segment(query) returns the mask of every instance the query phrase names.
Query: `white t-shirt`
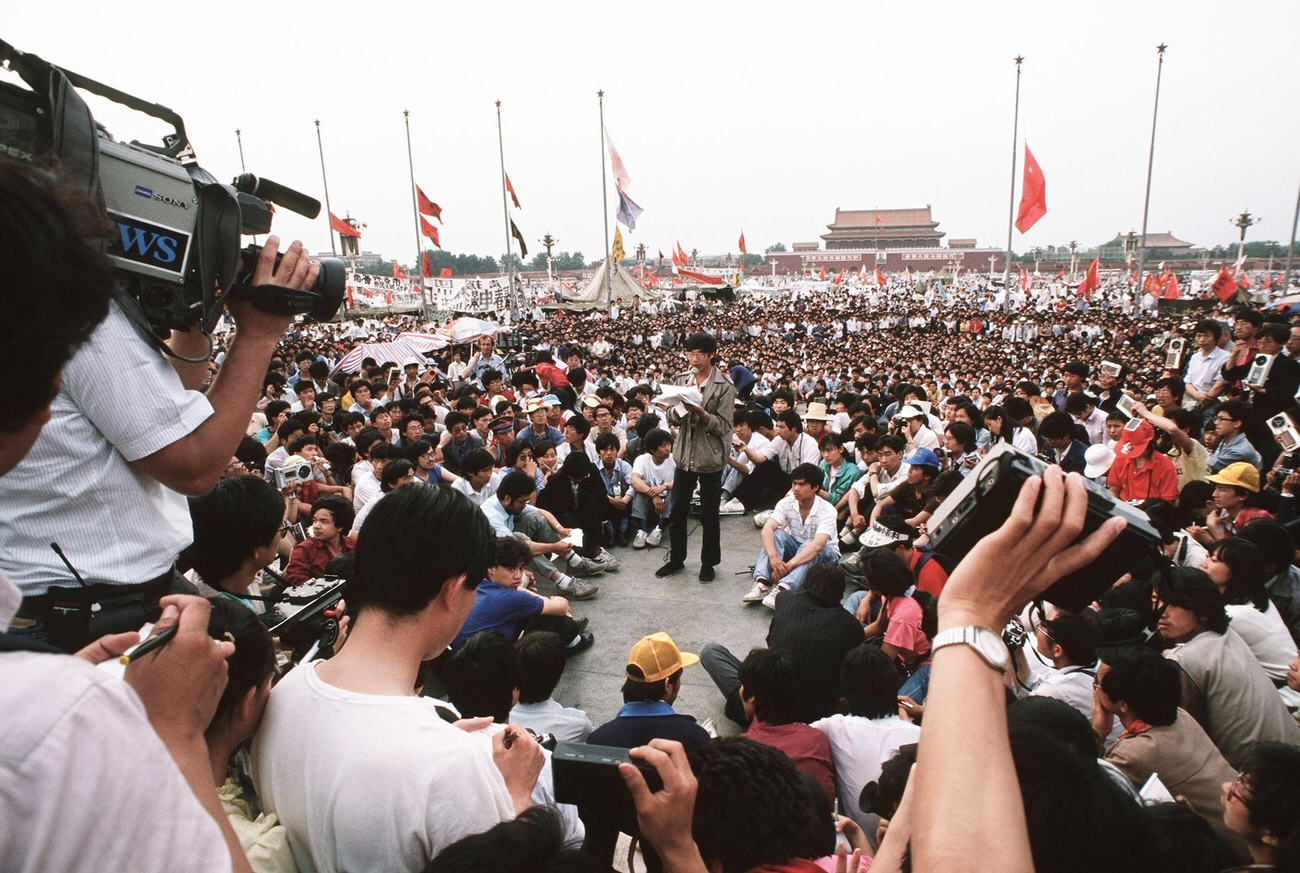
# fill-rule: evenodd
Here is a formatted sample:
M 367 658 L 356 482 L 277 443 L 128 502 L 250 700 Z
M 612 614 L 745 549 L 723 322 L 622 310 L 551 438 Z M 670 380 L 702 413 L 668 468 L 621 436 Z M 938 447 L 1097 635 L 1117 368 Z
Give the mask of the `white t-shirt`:
M 266 811 L 275 812 L 289 831 L 294 857 L 301 871 L 421 871 L 429 860 L 455 841 L 513 818 L 515 810 L 503 778 L 493 763 L 490 737 L 485 733 L 468 734 L 442 720 L 431 700 L 415 697 L 362 694 L 339 689 L 318 678 L 315 662 L 296 667 L 275 687 L 253 746 L 253 776 Z
M 873 719 L 845 714 L 837 714 L 812 722 L 811 726 L 822 731 L 830 741 L 841 811 L 864 828 L 871 826 L 866 814 L 859 810 L 859 795 L 864 785 L 879 778 L 883 764 L 895 754 L 901 746 L 919 741 L 921 728 L 894 716 Z
M 655 464 L 651 454 L 646 453 L 638 456 L 633 463 L 633 474 L 641 477 L 645 484 L 653 488 L 675 480 L 675 462 L 671 454 L 662 464 Z
M 42 653 L 13 652 L 0 655 L 0 867 L 7 873 L 121 871 L 230 871 L 230 855 L 218 825 L 200 804 L 148 720 L 140 699 L 126 682 L 75 657 Z
M 826 500 L 818 496 L 814 496 L 806 518 L 800 515 L 798 502 L 792 494 L 787 494 L 778 501 L 771 517 L 777 524 L 778 528 L 785 528 L 792 537 L 802 545 L 812 541 L 820 533 L 828 536 L 828 544 L 838 549 L 837 528 L 837 513 L 833 506 Z
M 746 447 L 758 453 L 763 454 L 770 441 L 760 433 L 753 431 Z M 755 464 L 743 450 L 733 450 L 732 454 L 734 459 L 744 467 L 749 474 L 753 472 Z

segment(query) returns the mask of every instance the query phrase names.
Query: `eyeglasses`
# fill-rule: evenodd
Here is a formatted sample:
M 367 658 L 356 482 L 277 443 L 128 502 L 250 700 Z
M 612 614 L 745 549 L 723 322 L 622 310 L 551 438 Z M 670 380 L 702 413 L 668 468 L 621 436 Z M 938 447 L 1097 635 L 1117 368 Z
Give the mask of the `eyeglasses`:
M 1234 798 L 1249 810 L 1250 808 L 1249 799 L 1241 793 L 1240 789 L 1244 783 L 1244 773 L 1238 773 L 1236 777 L 1229 787 L 1227 794 L 1228 798 Z

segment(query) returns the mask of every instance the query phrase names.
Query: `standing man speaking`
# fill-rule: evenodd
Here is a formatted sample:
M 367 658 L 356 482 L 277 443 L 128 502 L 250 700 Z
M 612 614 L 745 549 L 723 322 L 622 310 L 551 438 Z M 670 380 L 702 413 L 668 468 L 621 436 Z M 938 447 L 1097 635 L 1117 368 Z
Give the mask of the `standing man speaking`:
M 715 578 L 714 568 L 721 560 L 719 509 L 720 505 L 722 474 L 728 460 L 728 447 L 731 436 L 735 389 L 713 362 L 717 349 L 716 338 L 702 331 L 689 337 L 685 344 L 686 357 L 695 375 L 688 373 L 678 380 L 679 384 L 696 386 L 702 394 L 701 405 L 683 404 L 689 412 L 684 416 L 669 410 L 669 422 L 679 428 L 673 451 L 676 470 L 674 493 L 678 495 L 671 515 L 669 560 L 655 573 L 661 579 L 684 569 L 687 549 L 687 528 L 690 500 L 698 481 L 700 486 L 700 513 L 703 536 L 699 581 L 708 582 Z

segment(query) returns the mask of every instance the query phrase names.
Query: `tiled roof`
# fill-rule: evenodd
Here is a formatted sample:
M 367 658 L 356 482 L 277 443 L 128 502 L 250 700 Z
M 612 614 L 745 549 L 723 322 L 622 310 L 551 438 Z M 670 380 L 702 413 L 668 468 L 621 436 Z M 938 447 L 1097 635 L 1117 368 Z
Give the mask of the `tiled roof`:
M 843 210 L 837 208 L 834 222 L 827 228 L 834 229 L 873 229 L 877 227 L 876 216 L 881 219 L 879 226 L 882 231 L 897 228 L 925 226 L 932 227 L 938 224 L 931 218 L 931 207 L 913 209 Z

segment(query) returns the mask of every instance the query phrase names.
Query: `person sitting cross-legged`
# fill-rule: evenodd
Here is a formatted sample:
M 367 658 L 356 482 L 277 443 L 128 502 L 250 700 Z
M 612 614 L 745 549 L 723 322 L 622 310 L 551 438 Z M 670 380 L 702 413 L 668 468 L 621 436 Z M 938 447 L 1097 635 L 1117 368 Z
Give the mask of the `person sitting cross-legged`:
M 811 463 L 797 465 L 790 475 L 792 491 L 780 500 L 761 530 L 762 548 L 754 569 L 754 585 L 741 601 L 745 603 L 761 602 L 774 610 L 778 591 L 798 590 L 809 567 L 816 563 L 835 562 L 840 558 L 836 535 L 837 520 L 834 506 L 816 494 L 823 484 L 823 472 Z

